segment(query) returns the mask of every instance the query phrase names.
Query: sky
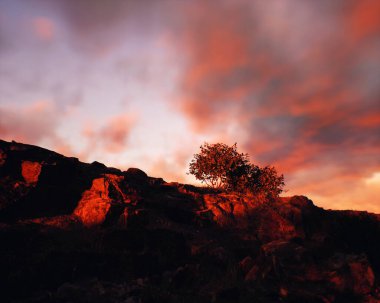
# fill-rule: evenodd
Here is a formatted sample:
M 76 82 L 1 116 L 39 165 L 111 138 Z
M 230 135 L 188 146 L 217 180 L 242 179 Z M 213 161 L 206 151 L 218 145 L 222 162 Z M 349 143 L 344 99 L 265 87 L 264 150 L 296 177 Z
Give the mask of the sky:
M 323 208 L 366 210 L 380 214 L 380 0 L 269 0 L 265 1 L 223 0 L 198 1 L 172 0 L 168 1 L 86 0 L 0 0 L 0 138 L 41 146 L 87 162 L 97 161 L 122 169 L 137 167 L 156 177 L 162 177 L 166 180 L 197 184 L 196 180 L 187 174 L 189 162 L 204 142 L 233 144 L 237 142 L 239 151 L 249 154 L 252 162 L 261 166 L 273 165 L 285 176 L 286 188 L 284 195 L 306 195 Z

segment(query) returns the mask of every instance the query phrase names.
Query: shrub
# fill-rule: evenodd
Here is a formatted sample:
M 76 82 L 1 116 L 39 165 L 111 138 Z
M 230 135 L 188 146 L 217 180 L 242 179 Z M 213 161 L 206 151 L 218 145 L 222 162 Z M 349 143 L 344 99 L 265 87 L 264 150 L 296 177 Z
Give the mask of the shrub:
M 267 196 L 277 196 L 283 191 L 284 183 L 284 179 L 283 175 L 278 175 L 276 169 L 271 166 L 266 166 L 262 168 L 249 162 L 249 158 L 248 154 L 240 153 L 237 150 L 237 143 L 231 146 L 221 143 L 212 144 L 204 143 L 200 148 L 201 150 L 199 154 L 195 154 L 190 164 L 189 173 L 193 175 L 203 183 L 212 188 L 228 191 L 235 191 L 254 194 L 263 194 Z

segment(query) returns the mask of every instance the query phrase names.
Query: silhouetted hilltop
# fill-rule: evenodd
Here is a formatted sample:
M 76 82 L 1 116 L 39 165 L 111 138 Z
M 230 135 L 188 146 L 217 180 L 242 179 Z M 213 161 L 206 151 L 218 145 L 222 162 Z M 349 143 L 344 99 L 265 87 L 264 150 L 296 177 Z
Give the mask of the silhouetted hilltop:
M 379 302 L 380 248 L 380 215 L 356 211 L 328 211 L 315 206 L 307 197 L 297 196 L 264 201 L 260 198 L 232 193 L 222 193 L 181 183 L 167 183 L 163 179 L 150 177 L 136 167 L 123 171 L 96 162 L 89 164 L 39 147 L 13 142 L 0 141 L 0 189 L 1 293 L 6 302 L 256 302 Z

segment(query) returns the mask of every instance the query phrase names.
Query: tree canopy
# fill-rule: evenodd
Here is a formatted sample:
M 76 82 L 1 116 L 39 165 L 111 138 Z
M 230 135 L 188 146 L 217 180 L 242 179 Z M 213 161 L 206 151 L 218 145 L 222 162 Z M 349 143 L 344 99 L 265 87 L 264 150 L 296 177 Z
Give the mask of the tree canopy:
M 195 154 L 189 165 L 189 173 L 195 176 L 195 178 L 210 187 L 221 190 L 232 191 L 255 194 L 264 194 L 268 196 L 277 196 L 283 191 L 284 183 L 284 179 L 283 175 L 279 175 L 273 166 L 266 166 L 262 168 L 256 165 L 250 163 L 248 154 L 240 153 L 237 150 L 237 144 L 230 146 L 223 143 L 218 143 L 214 144 L 204 143 L 200 148 L 200 153 Z

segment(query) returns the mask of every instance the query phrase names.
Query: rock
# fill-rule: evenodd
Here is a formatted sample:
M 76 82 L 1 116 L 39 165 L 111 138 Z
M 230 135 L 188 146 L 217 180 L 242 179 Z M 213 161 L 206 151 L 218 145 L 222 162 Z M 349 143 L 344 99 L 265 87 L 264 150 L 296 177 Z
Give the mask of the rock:
M 115 204 L 121 205 L 129 201 L 129 200 L 120 188 L 119 185 L 123 178 L 122 176 L 109 175 L 108 174 L 103 177 L 94 180 L 90 189 L 84 192 L 81 199 L 73 213 L 76 216 L 81 220 L 84 225 L 88 227 L 101 224 L 105 222 L 107 215 L 111 212 L 111 208 L 116 206 Z M 117 195 L 118 201 L 111 197 L 112 193 Z
M 279 295 L 282 297 L 287 297 L 289 292 L 288 293 L 288 289 L 285 287 L 280 287 L 279 291 Z
M 4 165 L 7 158 L 7 154 L 1 149 L 0 150 L 0 167 Z
M 259 271 L 260 269 L 258 265 L 253 265 L 245 276 L 245 281 L 256 281 L 259 277 Z
M 178 267 L 174 272 L 171 279 L 171 283 L 176 289 L 180 289 L 184 288 L 185 289 L 195 284 L 196 282 L 196 270 L 194 266 L 186 265 L 184 266 Z
M 253 267 L 254 263 L 253 259 L 249 256 L 248 256 L 239 262 L 239 267 L 241 270 L 243 274 L 247 274 L 251 269 Z
M 350 273 L 352 278 L 353 284 L 353 293 L 357 295 L 361 295 L 370 293 L 373 288 L 375 280 L 375 276 L 373 270 L 369 264 L 367 259 L 361 259 L 357 260 L 353 260 L 349 262 Z
M 147 180 L 148 176 L 145 172 L 137 168 L 130 168 L 125 172 L 124 173 L 127 178 L 132 178 L 138 180 Z
M 230 258 L 229 254 L 224 247 L 216 247 L 214 248 L 209 250 L 208 254 L 213 258 L 215 259 L 215 261 L 220 263 L 221 264 L 226 264 Z
M 347 255 L 337 255 L 330 260 L 330 271 L 325 274 L 331 283 L 333 288 L 341 292 L 347 292 L 356 295 L 364 295 L 369 293 L 373 288 L 375 280 L 374 272 L 365 256 Z
M 57 292 L 56 297 L 60 300 L 67 301 L 73 298 L 79 298 L 82 296 L 83 296 L 84 291 L 85 290 L 80 287 L 79 286 L 68 283 L 64 283 L 64 284 L 60 286 L 57 290 Z
M 93 161 L 91 164 L 91 166 L 95 167 L 96 168 L 102 169 L 106 169 L 106 165 L 97 161 Z
M 221 290 L 217 292 L 216 297 L 216 302 L 238 302 L 241 295 L 239 288 L 235 287 L 229 287 L 231 288 L 226 288 Z
M 24 161 L 22 163 L 22 175 L 26 183 L 30 184 L 32 185 L 37 183 L 41 170 L 42 165 L 38 162 Z

